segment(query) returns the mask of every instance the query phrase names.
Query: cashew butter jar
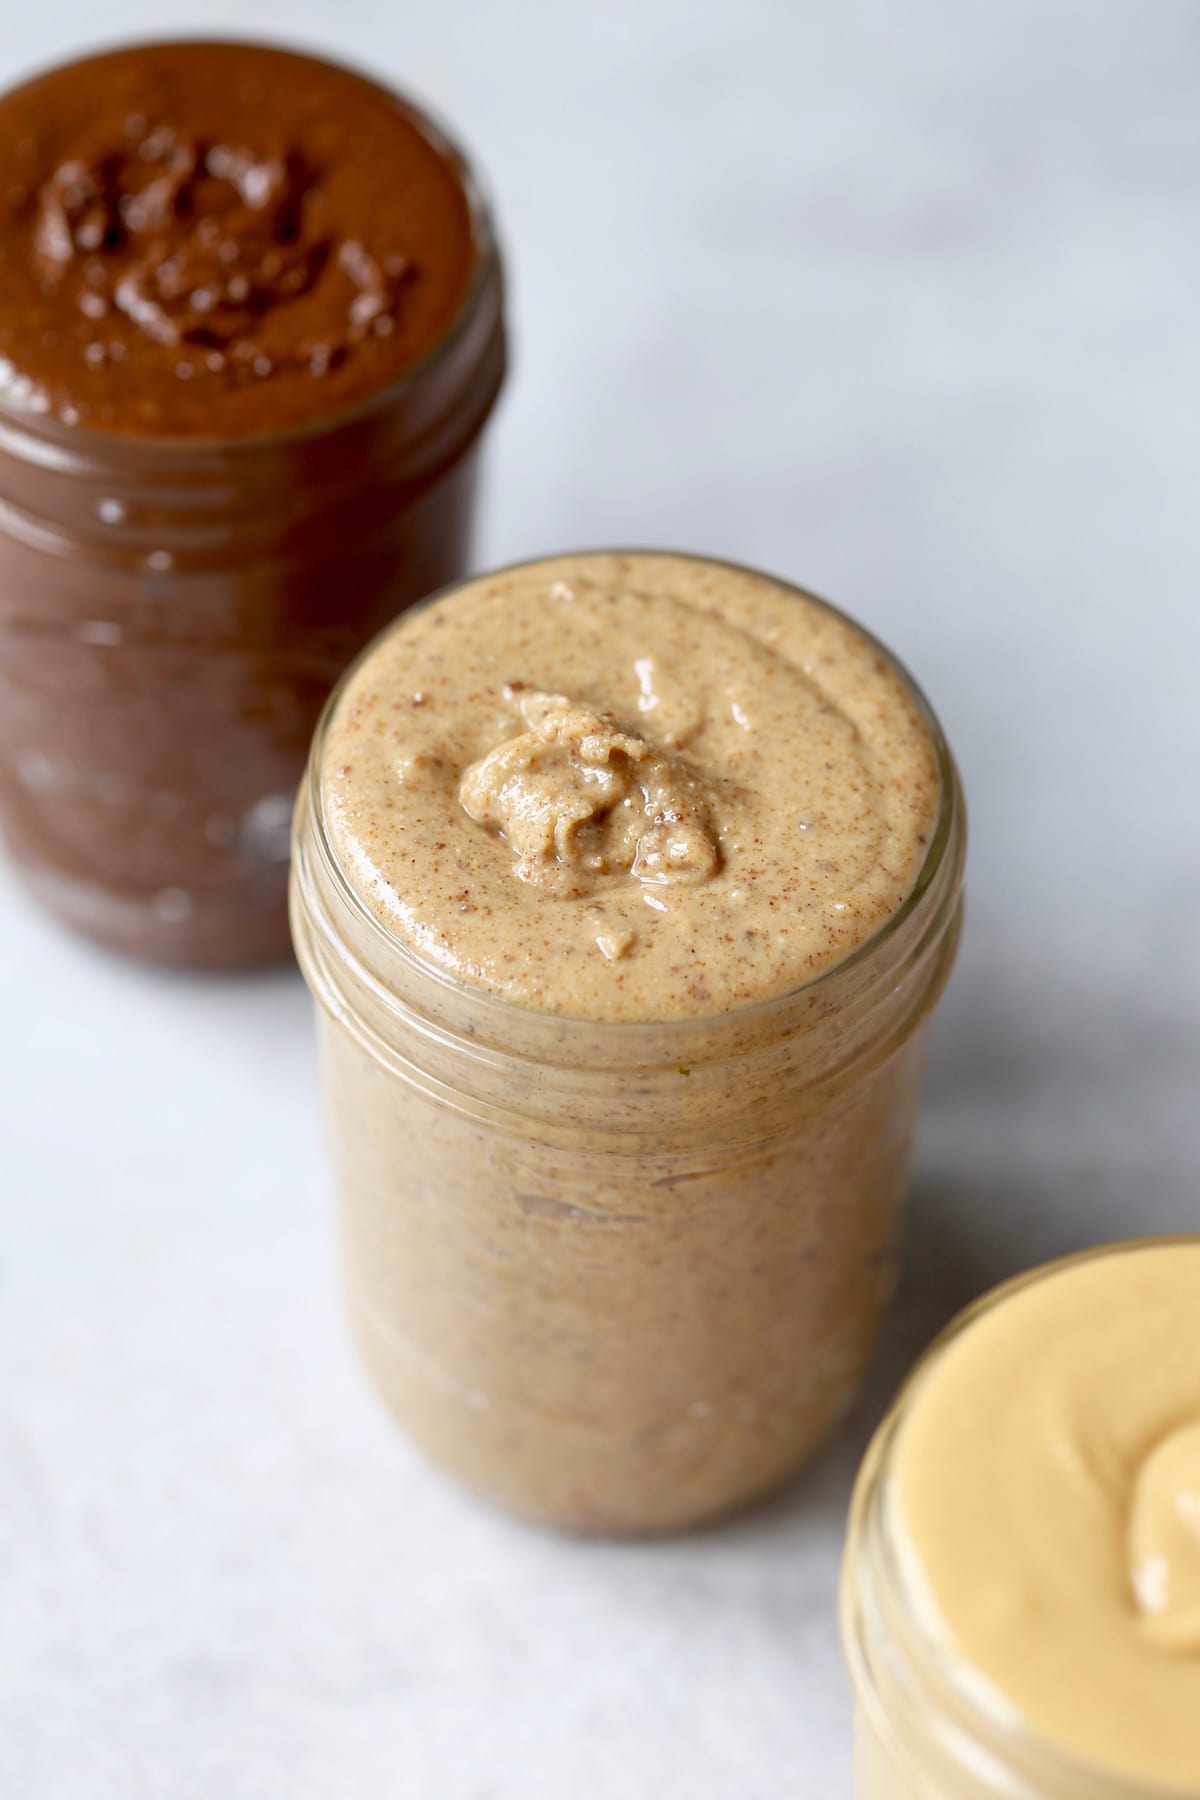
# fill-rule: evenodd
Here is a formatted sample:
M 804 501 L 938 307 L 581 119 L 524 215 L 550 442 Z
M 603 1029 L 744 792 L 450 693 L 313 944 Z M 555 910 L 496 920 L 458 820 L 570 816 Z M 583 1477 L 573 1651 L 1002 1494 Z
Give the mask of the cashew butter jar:
M 299 958 L 316 997 L 351 1322 L 369 1373 L 395 1419 L 446 1469 L 507 1508 L 566 1528 L 619 1534 L 677 1529 L 728 1511 L 784 1481 L 818 1445 L 854 1399 L 896 1276 L 900 1219 L 928 1020 L 954 960 L 965 822 L 955 767 L 930 709 L 888 652 L 839 612 L 785 583 L 713 560 L 644 553 L 571 555 L 478 578 L 413 611 L 373 643 L 336 689 L 317 732 L 295 830 L 291 920 Z
M 1200 1795 L 1200 1236 L 1111 1245 L 1032 1272 L 989 1295 L 954 1323 L 920 1363 L 868 1452 L 856 1489 L 842 1583 L 843 1637 L 857 1702 L 855 1793 L 860 1800 L 1157 1800 Z

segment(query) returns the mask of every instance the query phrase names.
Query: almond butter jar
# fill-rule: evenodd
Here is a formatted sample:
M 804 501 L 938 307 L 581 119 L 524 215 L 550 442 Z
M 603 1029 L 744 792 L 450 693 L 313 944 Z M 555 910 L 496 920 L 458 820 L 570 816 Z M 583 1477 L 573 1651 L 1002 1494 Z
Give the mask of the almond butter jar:
M 955 768 L 931 713 L 885 652 L 839 614 L 782 583 L 704 559 L 643 554 L 562 558 L 480 578 L 409 614 L 371 647 L 335 692 L 316 736 L 295 825 L 292 900 L 296 952 L 315 996 L 351 1321 L 368 1370 L 393 1416 L 444 1467 L 503 1506 L 562 1527 L 612 1533 L 675 1530 L 732 1509 L 785 1480 L 852 1403 L 896 1277 L 902 1209 L 929 1017 L 954 960 L 965 829 Z
M 465 160 L 419 110 L 360 76 L 305 56 L 241 43 L 144 44 L 59 68 L 0 99 L 0 153 L 7 173 L 0 246 L 0 824 L 16 867 L 45 904 L 80 932 L 123 951 L 166 963 L 235 967 L 285 955 L 289 814 L 314 724 L 331 685 L 362 644 L 409 603 L 461 573 L 468 561 L 480 437 L 502 384 L 505 361 L 501 267 L 488 212 Z

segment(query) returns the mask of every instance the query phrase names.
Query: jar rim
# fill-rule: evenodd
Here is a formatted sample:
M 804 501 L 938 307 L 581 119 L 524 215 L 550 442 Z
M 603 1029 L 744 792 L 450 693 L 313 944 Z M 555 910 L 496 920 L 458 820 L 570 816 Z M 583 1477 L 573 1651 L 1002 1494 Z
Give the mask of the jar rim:
M 344 671 L 326 701 L 315 728 L 301 794 L 313 825 L 313 839 L 325 874 L 371 943 L 380 945 L 409 972 L 483 1019 L 496 1021 L 502 1035 L 504 1020 L 522 1019 L 531 1031 L 545 1021 L 566 1039 L 575 1033 L 614 1046 L 647 1043 L 667 1030 L 679 1034 L 712 1032 L 716 1026 L 753 1027 L 803 1000 L 827 995 L 848 977 L 853 977 L 913 919 L 951 858 L 953 877 L 941 897 L 935 925 L 948 924 L 957 905 L 965 850 L 965 808 L 957 767 L 935 712 L 911 673 L 880 639 L 832 603 L 793 582 L 731 559 L 669 549 L 608 546 L 523 558 L 447 584 L 408 609 L 366 645 Z M 848 955 L 803 982 L 742 1006 L 668 1020 L 605 1020 L 524 1005 L 457 978 L 392 932 L 366 903 L 335 852 L 327 824 L 321 778 L 324 746 L 335 714 L 350 683 L 379 646 L 416 613 L 481 580 L 536 568 L 566 558 L 580 561 L 607 556 L 685 562 L 756 576 L 825 611 L 857 631 L 899 677 L 918 711 L 934 750 L 941 785 L 937 821 L 915 883 L 899 906 Z
M 1025 1759 L 1044 1780 L 1087 1783 L 1081 1791 L 1100 1800 L 1188 1800 L 1188 1790 L 1092 1763 L 1062 1747 L 1032 1727 L 984 1679 L 963 1680 L 975 1667 L 917 1623 L 923 1614 L 891 1526 L 888 1484 L 897 1437 L 930 1372 L 950 1347 L 979 1321 L 1017 1294 L 1078 1267 L 1107 1258 L 1177 1247 L 1200 1250 L 1200 1233 L 1179 1232 L 1120 1239 L 1071 1252 L 1008 1277 L 979 1295 L 941 1328 L 912 1365 L 874 1433 L 855 1481 L 848 1522 L 848 1551 L 843 1570 L 840 1601 L 843 1641 L 859 1701 L 870 1704 L 872 1694 L 863 1690 L 858 1642 L 857 1598 L 851 1572 L 857 1556 L 870 1563 L 870 1576 L 886 1592 L 885 1599 L 901 1609 L 912 1644 L 926 1660 L 921 1673 L 936 1692 L 951 1695 L 967 1732 L 975 1731 L 991 1750 Z
M 118 40 L 85 55 L 47 63 L 1 94 L 1 103 L 61 71 L 132 51 L 164 49 L 201 49 L 260 50 L 333 70 L 368 86 L 403 114 L 451 167 L 466 200 L 476 262 L 456 313 L 441 337 L 422 358 L 391 381 L 351 403 L 283 428 L 222 434 L 125 431 L 65 422 L 55 416 L 8 404 L 0 397 L 0 433 L 31 438 L 44 448 L 43 460 L 53 462 L 59 454 L 111 460 L 125 452 L 147 451 L 172 463 L 221 454 L 232 459 L 300 446 L 385 413 L 441 367 L 469 334 L 502 276 L 493 202 L 477 169 L 438 112 L 347 60 L 278 40 L 188 35 L 177 38 L 139 37 Z

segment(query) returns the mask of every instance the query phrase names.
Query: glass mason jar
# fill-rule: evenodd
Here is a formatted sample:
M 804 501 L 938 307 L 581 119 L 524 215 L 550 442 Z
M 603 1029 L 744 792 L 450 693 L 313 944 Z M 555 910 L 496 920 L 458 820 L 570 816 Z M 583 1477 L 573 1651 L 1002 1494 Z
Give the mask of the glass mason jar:
M 17 868 L 44 903 L 76 930 L 117 949 L 162 962 L 200 966 L 248 965 L 287 954 L 287 863 L 292 805 L 313 728 L 329 688 L 359 647 L 408 604 L 464 572 L 468 564 L 479 438 L 501 387 L 505 364 L 501 265 L 488 211 L 465 161 L 447 148 L 469 201 L 476 252 L 474 281 L 452 328 L 418 367 L 356 406 L 279 433 L 212 439 L 105 432 L 0 403 L 0 825 Z
M 959 930 L 965 823 L 958 779 L 937 723 L 918 696 L 941 762 L 941 814 L 915 891 L 880 931 L 842 964 L 794 992 L 726 1014 L 658 1024 L 594 1022 L 523 1008 L 457 981 L 395 939 L 370 910 L 331 847 L 319 770 L 335 692 L 314 743 L 293 837 L 292 919 L 298 957 L 315 996 L 351 1322 L 364 1361 L 387 1407 L 428 1454 L 472 1488 L 517 1512 L 562 1527 L 610 1534 L 677 1530 L 725 1512 L 778 1485 L 800 1465 L 853 1400 L 896 1279 L 902 1206 L 929 1019 L 953 962 Z
M 1000 1286 L 960 1314 L 925 1353 L 875 1435 L 857 1479 L 851 1511 L 840 1598 L 842 1640 L 855 1698 L 854 1792 L 857 1800 L 1166 1800 L 1166 1791 L 1089 1767 L 1030 1733 L 1015 1716 L 1000 1711 L 972 1670 L 929 1635 L 907 1565 L 889 1493 L 897 1438 L 916 1400 L 921 1378 L 971 1325 L 1026 1288 L 1077 1263 L 1171 1239 L 1104 1246 L 1036 1269 Z

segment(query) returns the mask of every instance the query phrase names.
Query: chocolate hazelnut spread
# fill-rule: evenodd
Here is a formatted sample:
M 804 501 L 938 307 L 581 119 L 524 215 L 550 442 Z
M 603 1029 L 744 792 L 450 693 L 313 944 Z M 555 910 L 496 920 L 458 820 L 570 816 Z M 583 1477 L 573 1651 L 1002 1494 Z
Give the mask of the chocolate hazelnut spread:
M 327 690 L 361 643 L 405 605 L 462 572 L 468 553 L 478 437 L 499 391 L 505 361 L 500 266 L 486 212 L 462 158 L 416 109 L 357 74 L 290 52 L 243 44 L 178 43 L 134 47 L 53 70 L 0 101 L 0 610 L 0 819 L 14 859 L 41 896 L 76 928 L 127 951 L 185 964 L 236 964 L 284 953 L 287 819 L 312 727 Z
M 385 386 L 429 354 L 461 310 L 477 260 L 469 203 L 456 169 L 435 137 L 392 96 L 350 72 L 271 49 L 213 42 L 128 49 L 54 71 L 13 94 L 0 107 L 0 164 L 7 174 L 0 219 L 0 398 L 101 429 L 206 436 L 285 429 L 343 408 Z

